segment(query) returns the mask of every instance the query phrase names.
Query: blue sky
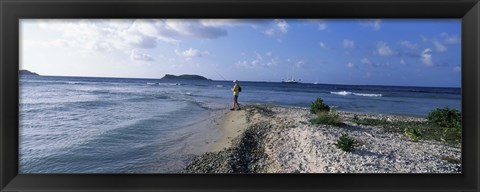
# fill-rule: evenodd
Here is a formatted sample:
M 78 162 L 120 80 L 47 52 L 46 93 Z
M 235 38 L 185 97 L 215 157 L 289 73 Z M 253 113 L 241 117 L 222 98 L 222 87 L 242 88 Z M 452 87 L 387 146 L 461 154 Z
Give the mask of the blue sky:
M 422 20 L 414 19 L 347 19 L 343 20 L 327 19 L 308 20 L 276 19 L 231 20 L 227 19 L 166 20 L 162 19 L 148 20 L 39 20 L 23 19 L 21 23 L 20 69 L 29 69 L 42 75 L 108 77 L 161 78 L 166 74 L 198 74 L 214 80 L 267 81 L 278 82 L 289 77 L 307 83 L 316 82 L 330 84 L 380 85 L 461 87 L 461 21 L 453 19 Z

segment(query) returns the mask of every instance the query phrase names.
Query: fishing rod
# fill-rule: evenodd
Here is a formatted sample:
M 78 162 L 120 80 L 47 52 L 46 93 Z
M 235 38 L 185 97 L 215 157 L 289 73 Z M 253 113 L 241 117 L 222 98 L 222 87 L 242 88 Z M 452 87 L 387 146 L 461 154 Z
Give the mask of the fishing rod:
M 227 81 L 229 81 L 225 79 L 219 72 L 214 69 L 215 72 L 221 77 L 222 77 L 223 80 Z

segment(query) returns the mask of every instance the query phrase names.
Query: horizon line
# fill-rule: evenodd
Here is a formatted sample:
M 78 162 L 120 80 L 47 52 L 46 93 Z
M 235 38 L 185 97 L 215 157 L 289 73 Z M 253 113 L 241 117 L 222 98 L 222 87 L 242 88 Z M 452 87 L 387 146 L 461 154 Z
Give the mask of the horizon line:
M 335 84 L 327 83 L 319 83 L 316 85 L 341 85 L 362 86 L 382 86 L 403 87 L 413 87 L 434 88 L 452 88 L 461 89 L 462 87 L 450 87 L 444 86 L 446 87 L 434 86 L 428 86 L 406 85 L 392 85 L 370 84 L 354 84 L 334 83 Z M 163 80 L 160 78 L 138 77 L 132 77 L 104 76 L 76 76 L 54 75 L 41 75 L 37 73 L 39 76 L 48 77 L 67 77 L 88 78 L 102 78 L 123 79 L 139 79 L 158 80 Z M 236 79 L 240 82 L 250 82 L 271 83 L 283 83 L 280 81 L 270 81 L 240 80 Z M 216 81 L 222 81 L 229 82 L 227 81 L 232 81 L 235 79 L 229 80 L 212 79 L 205 77 L 207 80 Z M 299 84 L 315 84 L 312 82 L 299 82 Z M 196 74 L 181 74 L 184 75 L 198 75 Z M 205 76 L 199 75 L 200 76 L 204 77 Z M 171 75 L 173 74 L 169 74 L 167 75 Z

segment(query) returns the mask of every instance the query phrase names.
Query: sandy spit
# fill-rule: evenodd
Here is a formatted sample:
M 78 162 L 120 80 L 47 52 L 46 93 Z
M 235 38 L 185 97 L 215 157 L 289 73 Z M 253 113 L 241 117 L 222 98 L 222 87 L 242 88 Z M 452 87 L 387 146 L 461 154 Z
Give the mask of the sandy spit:
M 445 157 L 461 160 L 461 148 L 434 141 L 411 141 L 402 134 L 387 132 L 381 128 L 358 125 L 350 121 L 353 117 L 386 118 L 392 121 L 404 120 L 423 121 L 423 118 L 386 115 L 377 115 L 346 112 L 339 112 L 347 126 L 338 127 L 327 125 L 313 125 L 309 121 L 313 116 L 308 109 L 267 105 L 247 105 L 240 111 L 228 111 L 218 125 L 223 135 L 213 145 L 209 152 L 194 158 L 184 170 L 188 173 L 461 173 L 461 164 L 447 161 Z M 346 133 L 356 141 L 356 148 L 349 153 L 336 148 L 335 143 L 342 133 Z

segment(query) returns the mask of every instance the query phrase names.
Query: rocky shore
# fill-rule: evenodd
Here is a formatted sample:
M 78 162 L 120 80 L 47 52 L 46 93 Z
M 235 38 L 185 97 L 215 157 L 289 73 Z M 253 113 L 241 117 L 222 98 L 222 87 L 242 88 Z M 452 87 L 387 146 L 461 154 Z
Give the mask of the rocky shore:
M 461 147 L 440 142 L 427 140 L 413 141 L 401 134 L 389 132 L 379 127 L 359 125 L 352 122 L 352 118 L 381 118 L 390 121 L 424 121 L 424 118 L 387 115 L 364 114 L 347 112 L 339 112 L 344 121 L 345 126 L 315 125 L 309 122 L 313 116 L 308 109 L 267 105 L 247 105 L 240 111 L 229 111 L 223 125 L 225 129 L 239 125 L 234 125 L 235 121 L 244 121 L 241 125 L 245 129 L 238 129 L 236 138 L 227 138 L 229 142 L 220 142 L 225 148 L 215 150 L 196 157 L 185 168 L 185 173 L 461 173 Z M 355 141 L 355 149 L 351 152 L 345 152 L 335 147 L 335 143 L 342 133 L 348 133 Z M 238 119 L 228 119 L 230 113 L 234 114 L 244 113 L 233 117 Z

